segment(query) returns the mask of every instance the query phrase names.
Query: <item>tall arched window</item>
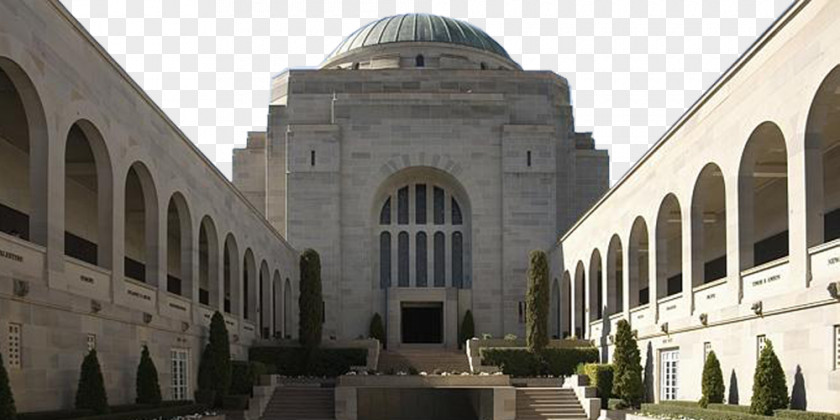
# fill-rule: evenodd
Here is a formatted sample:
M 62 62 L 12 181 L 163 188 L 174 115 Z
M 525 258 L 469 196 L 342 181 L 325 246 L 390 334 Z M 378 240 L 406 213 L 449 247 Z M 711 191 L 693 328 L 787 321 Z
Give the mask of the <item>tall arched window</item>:
M 392 286 L 391 279 L 396 278 L 398 287 L 469 287 L 466 252 L 468 245 L 465 235 L 465 218 L 459 196 L 444 187 L 423 182 L 397 185 L 382 201 L 377 213 L 378 219 L 377 235 L 379 242 L 379 284 L 381 288 Z M 396 258 L 392 260 L 392 249 L 396 249 Z M 390 222 L 396 218 L 396 226 Z

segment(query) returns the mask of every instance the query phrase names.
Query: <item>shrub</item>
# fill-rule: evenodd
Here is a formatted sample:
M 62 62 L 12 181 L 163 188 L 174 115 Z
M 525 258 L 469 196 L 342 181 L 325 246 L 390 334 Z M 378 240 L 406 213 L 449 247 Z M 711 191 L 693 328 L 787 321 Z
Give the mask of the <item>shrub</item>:
M 459 347 L 464 346 L 466 341 L 472 339 L 475 335 L 475 329 L 473 316 L 471 310 L 467 310 L 464 315 L 459 331 L 460 332 L 459 339 Z
M 749 414 L 749 406 L 745 406 L 717 403 L 710 403 L 707 408 L 713 411 L 729 411 L 738 413 Z M 670 400 L 666 401 L 661 401 L 659 405 L 668 405 L 692 408 L 701 408 L 698 402 L 691 401 Z
M 188 401 L 166 401 L 159 404 L 133 404 L 112 406 L 110 412 L 104 415 L 97 415 L 91 410 L 76 410 L 72 409 L 24 413 L 18 414 L 18 420 L 63 420 L 67 419 L 80 420 L 140 420 L 167 419 L 206 411 L 206 406 Z
M 249 362 L 235 360 L 231 362 L 231 383 L 229 391 L 229 395 L 251 395 L 253 384 L 253 378 L 250 371 Z M 228 408 L 227 403 L 225 403 L 225 408 Z
M 249 407 L 249 395 L 226 395 L 223 401 L 223 408 L 227 410 L 247 410 Z
M 583 371 L 589 380 L 589 385 L 595 387 L 597 390 L 597 394 L 601 401 L 601 409 L 607 409 L 609 405 L 609 400 L 611 396 L 614 383 L 614 370 L 612 365 L 608 364 L 591 363 L 583 365 Z
M 772 344 L 768 339 L 765 346 L 761 353 L 755 370 L 750 411 L 753 414 L 772 415 L 774 410 L 788 408 L 789 399 L 785 376 L 779 361 L 774 352 Z
M 108 402 L 101 370 L 98 360 L 96 350 L 92 349 L 85 357 L 82 364 L 75 401 L 75 408 L 80 409 L 91 409 L 97 414 L 104 414 L 109 412 Z
M 524 348 L 481 348 L 482 364 L 498 367 L 506 374 L 516 377 L 531 377 L 543 375 L 562 376 L 573 374 L 576 366 L 583 363 L 597 362 L 598 358 L 598 350 L 594 348 L 548 348 L 539 353 L 532 352 Z
M 273 370 L 268 372 L 290 376 L 307 376 L 334 377 L 342 375 L 350 371 L 352 366 L 365 366 L 367 362 L 367 349 L 315 349 L 310 351 L 299 347 L 251 347 L 249 351 L 249 360 L 260 362 L 268 366 L 273 366 Z
M 726 410 L 704 409 L 691 402 L 691 405 L 680 405 L 669 403 L 659 404 L 641 404 L 641 412 L 653 416 L 666 416 L 670 418 L 689 418 L 707 420 L 766 420 L 766 417 L 733 410 Z
M 774 416 L 780 418 L 798 420 L 840 420 L 840 414 L 825 413 L 817 412 L 810 412 L 798 410 L 781 409 L 774 411 Z
M 323 316 L 323 308 L 320 258 L 318 253 L 311 249 L 306 249 L 300 257 L 300 285 L 299 308 L 299 340 L 302 347 L 311 349 L 319 346 L 321 341 Z
M 382 318 L 379 313 L 375 313 L 372 318 L 370 323 L 369 330 L 369 337 L 376 339 L 380 342 L 383 348 L 387 347 L 386 346 L 386 336 Z
M 702 408 L 707 408 L 710 403 L 718 404 L 723 402 L 724 394 L 724 386 L 721 368 L 714 351 L 711 351 L 707 357 L 703 369 L 701 386 L 702 394 L 699 404 Z
M 150 356 L 147 346 L 143 345 L 140 362 L 137 369 L 136 386 L 136 390 L 137 396 L 135 401 L 139 404 L 156 404 L 160 403 L 162 399 L 158 379 L 158 373 L 153 361 Z
M 621 319 L 617 324 L 616 341 L 613 360 L 614 370 L 614 387 L 613 392 L 615 396 L 621 399 L 625 407 L 637 408 L 641 404 L 644 393 L 642 378 L 642 367 L 639 349 L 628 322 Z
M 534 250 L 529 254 L 528 285 L 526 300 L 526 346 L 533 351 L 540 351 L 546 347 L 549 342 L 548 331 L 549 292 L 548 277 L 548 266 L 546 254 L 540 250 Z
M 1 353 L 0 356 L 0 419 L 16 420 L 16 408 L 7 372 L 5 369 Z
M 229 339 L 224 319 L 220 312 L 216 311 L 211 320 L 209 341 L 203 352 L 199 367 L 198 382 L 200 393 L 196 393 L 197 399 L 203 400 L 209 397 L 212 390 L 215 406 L 220 406 L 228 392 L 231 381 L 231 367 Z

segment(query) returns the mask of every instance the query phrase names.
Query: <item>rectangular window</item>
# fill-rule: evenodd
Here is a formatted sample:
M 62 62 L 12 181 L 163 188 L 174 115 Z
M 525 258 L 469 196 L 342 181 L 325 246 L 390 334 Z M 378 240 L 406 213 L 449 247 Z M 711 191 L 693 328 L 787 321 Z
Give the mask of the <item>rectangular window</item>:
M 315 166 L 316 159 L 316 155 L 314 150 L 311 150 L 310 153 L 310 166 Z
M 404 225 L 409 223 L 409 192 L 408 187 L 404 187 L 399 189 L 397 193 L 397 208 L 398 224 Z
M 92 350 L 96 349 L 96 335 L 94 334 L 87 334 L 86 341 L 86 346 L 88 353 Z
M 840 325 L 836 325 L 834 328 L 834 370 L 840 370 Z
M 531 151 L 527 151 L 527 166 L 530 167 L 532 166 L 532 156 Z
M 757 361 L 760 357 L 761 353 L 765 347 L 766 345 L 766 336 L 764 335 L 758 335 L 757 338 L 756 345 L 757 343 L 756 359 Z
M 674 400 L 678 399 L 679 391 L 679 374 L 678 370 L 679 364 L 679 350 L 663 350 L 660 354 L 661 363 L 660 378 L 660 400 Z
M 186 400 L 190 398 L 189 390 L 188 371 L 189 349 L 171 349 L 172 372 L 172 400 Z
M 9 323 L 8 348 L 8 365 L 10 369 L 20 369 L 22 365 L 22 358 L 21 354 L 22 342 L 22 325 L 15 323 Z
M 427 218 L 426 197 L 426 193 L 427 189 L 425 184 L 418 184 L 415 188 L 415 204 L 416 224 L 426 224 Z
M 705 365 L 706 359 L 707 361 L 708 356 L 712 350 L 711 343 L 709 342 L 704 342 L 704 353 L 703 360 Z
M 433 192 L 433 212 L 434 224 L 441 225 L 445 223 L 445 197 L 444 190 L 438 187 L 434 187 Z
M 526 302 L 522 301 L 518 301 L 518 322 L 521 324 L 525 323 L 526 314 L 525 316 L 525 314 L 527 309 Z

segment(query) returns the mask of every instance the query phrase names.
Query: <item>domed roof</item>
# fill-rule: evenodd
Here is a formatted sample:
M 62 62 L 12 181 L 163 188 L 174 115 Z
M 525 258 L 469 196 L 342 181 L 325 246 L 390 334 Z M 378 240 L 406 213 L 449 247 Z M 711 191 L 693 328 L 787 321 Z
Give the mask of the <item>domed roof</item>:
M 451 18 L 428 14 L 410 13 L 382 18 L 372 22 L 362 27 L 349 36 L 327 57 L 326 61 L 340 55 L 360 48 L 385 44 L 405 42 L 434 42 L 463 45 L 475 48 L 499 55 L 509 60 L 511 59 L 506 50 L 484 31 L 468 23 Z

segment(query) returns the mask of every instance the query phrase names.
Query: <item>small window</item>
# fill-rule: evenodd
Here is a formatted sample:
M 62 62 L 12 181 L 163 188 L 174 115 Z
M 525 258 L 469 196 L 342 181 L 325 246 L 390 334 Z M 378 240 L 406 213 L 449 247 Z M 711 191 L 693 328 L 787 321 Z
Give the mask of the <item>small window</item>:
M 762 352 L 766 346 L 766 335 L 761 335 L 757 336 L 757 348 L 756 359 L 757 361 L 760 357 Z
M 423 55 L 417 55 L 415 58 L 415 63 L 416 67 L 425 67 L 425 60 Z
M 310 164 L 311 166 L 315 166 L 316 158 L 316 152 L 313 150 L 311 150 L 310 153 Z
M 22 358 L 21 354 L 22 342 L 22 325 L 15 323 L 9 323 L 8 348 L 8 366 L 12 369 L 20 369 L 22 365 Z
M 481 70 L 486 70 L 487 68 L 487 66 L 485 62 L 481 62 L 480 65 Z
M 322 315 L 321 323 L 324 324 L 325 322 L 326 316 L 326 312 L 325 301 L 322 300 L 322 306 L 321 317 Z
M 707 361 L 708 356 L 712 350 L 711 343 L 709 342 L 704 342 L 704 353 L 703 360 L 705 365 L 706 359 Z
M 355 62 L 352 67 L 354 70 L 358 70 L 360 68 L 360 64 L 359 62 Z
M 527 151 L 527 166 L 530 167 L 532 166 L 532 155 L 531 151 Z
M 840 370 L 840 325 L 836 325 L 834 328 L 834 370 L 836 371 Z
M 86 341 L 86 347 L 88 352 L 89 352 L 96 349 L 96 335 L 94 334 L 87 334 Z
M 524 324 L 525 322 L 527 308 L 527 304 L 523 301 L 519 301 L 518 304 L 518 321 L 520 324 Z

